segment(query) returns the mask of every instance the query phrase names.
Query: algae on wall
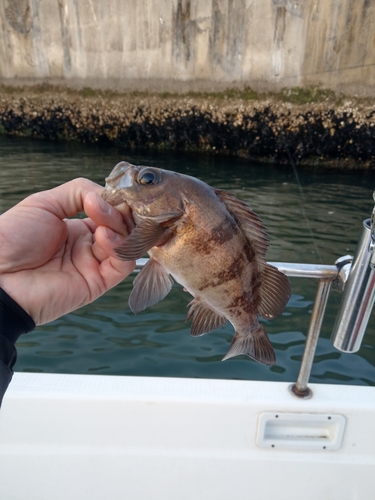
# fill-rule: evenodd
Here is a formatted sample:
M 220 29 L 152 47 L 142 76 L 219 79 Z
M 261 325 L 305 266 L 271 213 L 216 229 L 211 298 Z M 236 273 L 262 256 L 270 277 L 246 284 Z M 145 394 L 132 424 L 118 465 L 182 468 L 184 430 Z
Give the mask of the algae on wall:
M 0 80 L 9 84 L 48 82 L 106 88 L 186 91 L 204 89 L 217 90 L 232 86 L 246 86 L 256 89 L 273 90 L 288 87 L 316 85 L 352 93 L 374 95 L 375 71 L 375 3 L 367 0 L 176 0 L 105 0 L 4 0 L 0 5 Z

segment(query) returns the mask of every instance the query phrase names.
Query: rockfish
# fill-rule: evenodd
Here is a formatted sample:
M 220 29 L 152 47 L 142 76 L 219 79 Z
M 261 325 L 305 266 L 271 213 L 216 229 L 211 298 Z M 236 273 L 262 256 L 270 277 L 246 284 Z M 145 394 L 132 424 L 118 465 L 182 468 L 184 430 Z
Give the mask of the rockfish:
M 136 260 L 148 252 L 150 259 L 134 280 L 134 285 L 129 298 L 129 306 L 135 314 L 162 300 L 170 292 L 174 280 L 179 283 L 193 296 L 186 319 L 192 319 L 191 335 L 199 336 L 220 328 L 228 321 L 233 325 L 235 332 L 231 345 L 223 360 L 244 354 L 266 365 L 273 365 L 276 361 L 275 354 L 263 326 L 258 319 L 258 315 L 267 319 L 275 318 L 281 314 L 290 296 L 290 286 L 287 277 L 265 261 L 268 242 L 264 226 L 259 218 L 248 205 L 225 190 L 215 189 L 197 178 L 148 166 L 135 166 L 123 161 L 117 164 L 107 179 L 102 197 L 114 206 L 126 201 L 132 210 L 135 227 L 124 243 L 116 249 L 117 256 L 125 260 Z

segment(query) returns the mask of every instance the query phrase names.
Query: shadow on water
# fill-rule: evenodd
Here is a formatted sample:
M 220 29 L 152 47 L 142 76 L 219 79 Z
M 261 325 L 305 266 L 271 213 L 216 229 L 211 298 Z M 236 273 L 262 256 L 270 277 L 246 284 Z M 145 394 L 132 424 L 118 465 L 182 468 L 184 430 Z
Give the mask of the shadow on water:
M 121 160 L 169 169 L 195 176 L 216 187 L 229 190 L 248 203 L 263 220 L 269 232 L 271 244 L 267 258 L 276 261 L 333 264 L 339 256 L 354 252 L 364 218 L 369 217 L 372 209 L 372 194 L 375 184 L 375 173 L 368 171 L 325 170 L 305 167 L 298 170 L 299 186 L 292 168 L 287 165 L 258 164 L 239 158 L 208 156 L 190 153 L 130 152 L 113 147 L 85 146 L 73 143 L 47 142 L 0 136 L 0 212 L 5 211 L 30 193 L 53 187 L 78 176 L 87 177 L 101 184 L 117 162 Z M 127 301 L 133 277 L 129 278 L 94 303 L 21 337 L 17 345 L 19 354 L 16 369 L 20 371 L 165 376 L 290 381 L 296 380 L 316 289 L 316 281 L 304 279 L 291 279 L 292 297 L 282 316 L 272 321 L 264 322 L 276 351 L 278 362 L 275 367 L 267 368 L 243 357 L 221 362 L 234 333 L 231 325 L 199 338 L 191 337 L 185 319 L 189 297 L 177 283 L 165 300 L 135 317 L 128 308 Z M 375 385 L 375 336 L 373 315 L 361 351 L 351 355 L 336 352 L 329 339 L 340 298 L 339 292 L 333 291 L 330 297 L 311 377 L 312 382 L 344 383 L 362 385 Z

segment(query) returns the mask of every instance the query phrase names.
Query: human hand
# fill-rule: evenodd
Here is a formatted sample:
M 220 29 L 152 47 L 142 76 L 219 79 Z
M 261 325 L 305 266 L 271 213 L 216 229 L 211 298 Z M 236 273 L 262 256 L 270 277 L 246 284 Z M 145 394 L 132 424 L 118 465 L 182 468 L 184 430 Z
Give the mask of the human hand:
M 44 324 L 95 300 L 105 292 L 119 283 L 134 270 L 135 263 L 118 260 L 113 249 L 122 244 L 134 226 L 129 208 L 125 203 L 118 207 L 112 207 L 99 196 L 104 188 L 86 179 L 81 178 L 73 180 L 53 189 L 31 195 L 0 216 L 0 285 L 33 319 L 36 324 Z M 65 219 L 75 216 L 84 210 L 88 217 L 84 219 Z

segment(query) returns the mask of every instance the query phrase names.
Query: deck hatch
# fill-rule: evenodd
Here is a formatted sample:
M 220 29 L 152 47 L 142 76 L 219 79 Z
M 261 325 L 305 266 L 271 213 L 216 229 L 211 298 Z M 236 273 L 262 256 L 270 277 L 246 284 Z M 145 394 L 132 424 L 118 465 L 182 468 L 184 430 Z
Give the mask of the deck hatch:
M 346 420 L 343 415 L 329 414 L 299 413 L 265 412 L 259 416 L 256 440 L 256 444 L 260 447 L 274 449 L 319 450 L 338 450 L 341 446 L 343 438 Z

